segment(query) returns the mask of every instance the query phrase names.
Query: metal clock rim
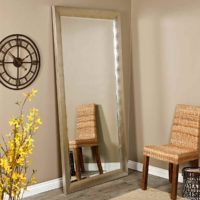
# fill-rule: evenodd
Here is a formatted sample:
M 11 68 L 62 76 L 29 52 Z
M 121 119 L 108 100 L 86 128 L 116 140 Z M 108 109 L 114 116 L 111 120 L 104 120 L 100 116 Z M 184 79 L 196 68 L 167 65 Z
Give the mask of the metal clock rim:
M 12 84 L 6 81 L 2 76 L 2 74 L 0 74 L 0 83 L 6 87 L 13 90 L 20 90 L 25 88 L 32 84 L 38 75 L 38 74 L 40 70 L 40 66 L 41 62 L 39 50 L 38 48 L 32 39 L 27 36 L 23 34 L 12 34 L 10 35 L 9 35 L 0 41 L 0 45 L 4 45 L 1 47 L 0 48 L 0 52 L 5 45 L 7 43 L 11 40 L 8 39 L 14 37 L 16 38 L 12 40 L 18 41 L 18 39 L 22 40 L 27 43 L 28 43 L 27 48 L 29 44 L 33 50 L 34 54 L 35 52 L 36 59 L 38 62 L 36 65 L 34 74 L 33 75 L 28 81 L 19 85 L 15 84 Z M 32 56 L 30 52 L 28 49 L 21 45 L 21 46 L 17 44 L 13 46 L 9 49 L 9 50 L 14 47 L 18 47 L 26 49 L 31 57 L 31 62 L 32 60 Z M 31 64 L 30 68 L 27 74 L 26 74 L 27 76 L 30 72 L 32 68 L 33 64 Z M 25 76 L 24 76 L 19 79 L 26 79 Z M 14 78 L 12 79 L 16 80 L 18 79 Z M 2 64 L 4 65 L 3 61 Z M 4 57 L 6 55 L 5 53 Z M 9 74 L 8 76 L 10 77 Z M 20 38 L 21 37 L 23 38 Z

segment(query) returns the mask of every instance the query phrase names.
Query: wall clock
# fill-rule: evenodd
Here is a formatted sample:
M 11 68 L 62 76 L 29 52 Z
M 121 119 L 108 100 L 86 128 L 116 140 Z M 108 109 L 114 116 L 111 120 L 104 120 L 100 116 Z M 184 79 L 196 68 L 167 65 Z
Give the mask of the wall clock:
M 28 86 L 34 81 L 37 76 L 39 72 L 40 66 L 40 56 L 39 51 L 37 47 L 33 41 L 28 37 L 24 35 L 18 34 L 12 34 L 14 35 L 10 35 L 3 39 L 0 43 L 0 82 L 6 87 L 10 89 L 17 90 L 23 89 L 24 88 Z

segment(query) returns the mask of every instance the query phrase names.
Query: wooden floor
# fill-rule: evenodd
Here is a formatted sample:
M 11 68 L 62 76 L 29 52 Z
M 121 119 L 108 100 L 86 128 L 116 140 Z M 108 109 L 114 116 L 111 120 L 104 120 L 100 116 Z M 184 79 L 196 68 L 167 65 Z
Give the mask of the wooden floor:
M 123 178 L 116 180 L 84 190 L 70 194 L 70 195 L 66 196 L 63 194 L 62 189 L 58 189 L 38 195 L 31 197 L 25 199 L 27 200 L 79 200 L 108 200 L 110 199 L 129 192 L 136 189 L 140 188 L 141 177 L 141 173 L 134 171 L 130 171 L 129 175 Z M 169 192 L 171 187 L 167 179 L 165 179 L 149 175 L 149 177 L 148 186 L 154 188 L 158 188 L 159 190 Z M 181 190 L 182 184 L 178 184 L 178 195 L 181 195 Z

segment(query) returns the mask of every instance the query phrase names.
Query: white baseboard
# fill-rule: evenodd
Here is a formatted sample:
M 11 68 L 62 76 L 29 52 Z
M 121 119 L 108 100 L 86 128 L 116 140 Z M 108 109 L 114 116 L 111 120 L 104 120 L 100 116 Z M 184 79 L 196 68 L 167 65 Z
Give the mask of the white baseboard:
M 49 191 L 55 189 L 61 188 L 62 186 L 62 178 L 57 178 L 59 179 L 56 179 L 44 182 L 30 186 L 29 186 L 27 191 L 25 191 L 24 195 L 24 199 L 26 197 L 28 197 L 38 194 Z
M 103 170 L 106 171 L 106 172 L 115 170 L 120 169 L 120 163 L 118 162 L 113 162 L 109 163 L 101 163 L 102 165 Z M 85 170 L 88 171 L 98 171 L 98 168 L 96 163 L 84 163 Z
M 150 166 L 149 165 L 149 170 L 148 174 L 149 174 L 160 177 L 167 179 L 168 179 L 168 170 L 159 168 L 158 167 Z M 131 169 L 141 172 L 142 172 L 143 166 L 143 165 L 144 164 L 133 161 L 129 160 L 128 163 L 128 168 Z M 182 173 L 179 173 L 178 182 L 182 182 L 181 183 L 183 182 L 183 178 L 181 174 Z
M 28 192 L 27 190 L 24 194 L 24 197 L 28 197 L 39 194 L 45 192 L 55 189 L 61 188 L 62 186 L 62 178 L 57 178 L 59 179 L 56 179 L 33 185 L 28 187 Z M 149 174 L 160 177 L 168 179 L 168 170 L 167 170 L 152 166 L 149 166 Z M 128 168 L 131 169 L 141 172 L 142 172 L 143 165 L 144 164 L 129 160 L 128 163 Z M 120 168 L 120 163 L 102 163 L 102 166 L 104 170 L 108 171 L 118 169 Z M 85 164 L 86 171 L 87 170 L 97 170 L 96 164 L 94 163 L 88 163 L 90 164 Z M 181 174 L 179 172 L 179 176 L 178 180 L 179 182 L 183 182 L 183 179 Z
M 30 186 L 29 186 L 27 191 L 25 191 L 24 196 L 24 198 L 39 194 L 45 192 L 52 190 L 57 189 L 62 187 L 62 178 L 57 178 L 59 179 L 56 179 L 44 182 Z M 103 170 L 108 171 L 110 171 L 121 168 L 120 167 L 120 163 L 115 162 L 113 163 L 102 163 L 102 166 Z M 88 164 L 84 164 L 86 170 L 90 171 L 94 171 L 98 170 L 96 163 L 86 163 Z

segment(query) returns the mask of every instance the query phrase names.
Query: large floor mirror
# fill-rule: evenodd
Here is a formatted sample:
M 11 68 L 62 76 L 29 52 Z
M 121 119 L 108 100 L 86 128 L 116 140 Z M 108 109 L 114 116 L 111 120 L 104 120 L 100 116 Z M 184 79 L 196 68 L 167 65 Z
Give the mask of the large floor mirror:
M 118 12 L 99 10 L 77 9 L 58 6 L 52 6 L 54 37 L 56 76 L 60 139 L 62 162 L 63 188 L 66 194 L 127 175 L 127 138 L 124 124 L 125 120 L 124 100 L 122 59 L 120 21 L 120 16 Z

